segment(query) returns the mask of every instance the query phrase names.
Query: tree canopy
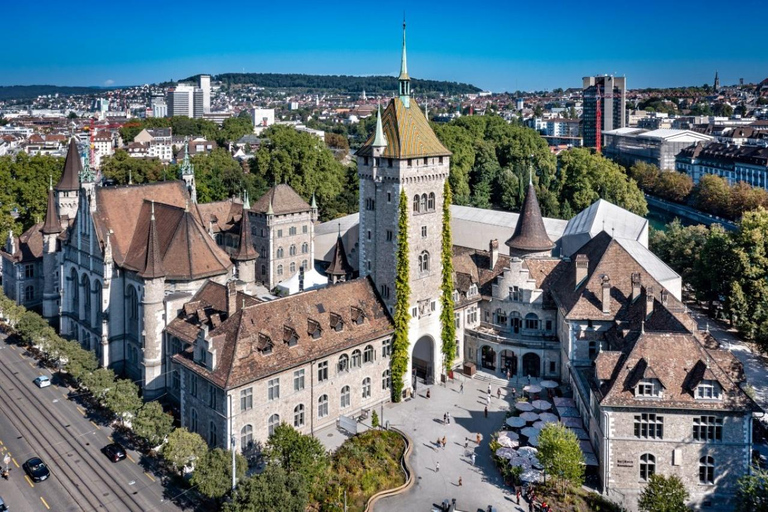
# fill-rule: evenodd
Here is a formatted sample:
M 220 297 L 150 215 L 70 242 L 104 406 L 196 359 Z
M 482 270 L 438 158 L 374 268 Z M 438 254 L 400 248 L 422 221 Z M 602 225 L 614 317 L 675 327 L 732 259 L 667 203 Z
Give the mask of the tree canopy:
M 653 474 L 638 498 L 638 506 L 641 512 L 684 512 L 688 510 L 685 503 L 689 495 L 684 485 L 678 476 L 672 474 L 668 477 L 658 474 Z
M 230 491 L 232 484 L 232 452 L 219 448 L 214 448 L 205 454 L 196 465 L 191 482 L 202 494 L 210 498 L 220 499 Z M 238 480 L 242 479 L 247 469 L 247 460 L 238 452 L 235 456 L 236 474 Z
M 208 449 L 207 444 L 199 434 L 190 432 L 185 428 L 177 428 L 168 435 L 167 441 L 163 448 L 162 453 L 164 460 L 174 469 L 178 471 L 182 469 L 186 466 L 193 466 L 207 453 Z
M 736 505 L 737 512 L 768 512 L 768 471 L 761 469 L 755 468 L 752 474 L 741 477 L 738 482 Z
M 277 465 L 289 473 L 297 473 L 301 474 L 310 494 L 314 494 L 322 484 L 328 470 L 330 462 L 328 455 L 323 445 L 317 438 L 302 434 L 289 425 L 282 423 L 275 428 L 274 433 L 269 437 L 263 453 L 269 461 L 269 465 Z
M 309 497 L 303 475 L 297 472 L 289 472 L 280 466 L 268 465 L 264 472 L 245 479 L 240 483 L 230 502 L 225 503 L 222 510 L 226 512 L 259 512 L 271 510 L 278 510 L 288 512 L 304 512 L 309 501 Z
M 539 437 L 539 450 L 538 457 L 546 473 L 561 484 L 561 488 L 565 492 L 569 486 L 581 486 L 584 476 L 584 456 L 581 450 L 576 434 L 560 423 L 547 424 L 541 431 Z

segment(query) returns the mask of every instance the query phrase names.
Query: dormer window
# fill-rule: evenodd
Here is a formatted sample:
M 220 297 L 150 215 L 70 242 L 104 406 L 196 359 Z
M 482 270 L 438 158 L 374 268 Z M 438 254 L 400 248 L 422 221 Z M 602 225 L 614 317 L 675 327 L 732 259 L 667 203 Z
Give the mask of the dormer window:
M 322 330 L 318 322 L 308 318 L 308 334 L 314 339 L 319 339 L 322 334 Z
M 361 325 L 364 321 L 365 315 L 361 309 L 355 307 L 351 307 L 351 316 L 352 322 L 356 325 Z
M 640 397 L 659 397 L 661 394 L 661 385 L 657 379 L 643 378 L 637 385 L 635 389 L 635 396 Z
M 330 325 L 333 330 L 340 333 L 343 329 L 343 325 L 344 323 L 340 315 L 332 312 L 330 314 Z
M 470 285 L 468 293 L 468 296 L 473 296 L 477 295 L 478 292 L 477 285 L 473 283 L 473 284 Z
M 702 380 L 696 387 L 695 395 L 696 399 L 713 400 L 717 400 L 721 399 L 721 386 L 717 381 L 711 380 Z
M 298 335 L 296 331 L 292 327 L 284 326 L 283 333 L 283 341 L 290 347 L 295 346 L 298 342 Z
M 258 343 L 257 350 L 263 355 L 268 355 L 272 353 L 273 343 L 271 339 L 268 335 L 260 333 L 258 336 Z

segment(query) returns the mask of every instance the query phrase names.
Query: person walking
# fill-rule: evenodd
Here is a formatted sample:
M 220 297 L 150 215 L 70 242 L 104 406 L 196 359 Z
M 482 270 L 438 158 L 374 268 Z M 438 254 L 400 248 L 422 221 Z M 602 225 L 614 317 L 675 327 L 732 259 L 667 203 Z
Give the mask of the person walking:
M 496 392 L 497 398 L 498 399 L 500 399 L 501 392 L 501 388 L 499 388 L 501 387 L 497 388 L 497 394 Z
M 516 398 L 516 388 L 513 387 L 512 390 L 512 399 L 515 400 Z
M 458 480 L 458 486 L 462 486 L 462 477 L 460 476 Z
M 491 395 L 489 395 L 491 394 L 487 395 L 487 406 L 490 406 L 491 402 Z
M 438 472 L 439 472 L 440 468 L 440 464 L 438 460 L 436 463 L 436 467 L 435 471 Z
M 447 417 L 447 413 L 444 413 L 443 419 L 443 423 L 446 424 L 448 423 Z
M 516 504 L 519 505 L 520 503 L 520 499 L 521 493 L 519 489 L 518 489 L 516 493 Z
M 465 446 L 464 444 L 465 451 L 468 450 L 468 445 L 469 441 L 468 438 L 465 437 Z
M 487 393 L 490 394 L 492 390 L 492 387 L 490 383 L 488 385 L 488 389 Z
M 449 411 L 447 414 L 446 412 L 447 420 L 447 424 L 449 424 L 450 426 L 451 421 L 451 417 Z
M 480 445 L 482 438 L 481 434 L 479 433 L 477 433 L 476 438 L 476 442 L 479 446 Z
M 463 394 L 464 392 L 464 383 L 462 382 L 460 386 L 460 394 Z
M 474 467 L 476 459 L 476 454 L 473 452 L 471 455 L 471 463 Z
M 426 393 L 426 397 L 428 400 L 431 396 L 430 389 L 427 389 Z
M 484 410 L 484 413 L 486 419 L 488 416 L 488 407 L 486 406 Z
M 442 445 L 443 449 L 446 447 L 447 441 L 445 436 L 444 435 L 442 439 L 441 442 L 442 440 Z

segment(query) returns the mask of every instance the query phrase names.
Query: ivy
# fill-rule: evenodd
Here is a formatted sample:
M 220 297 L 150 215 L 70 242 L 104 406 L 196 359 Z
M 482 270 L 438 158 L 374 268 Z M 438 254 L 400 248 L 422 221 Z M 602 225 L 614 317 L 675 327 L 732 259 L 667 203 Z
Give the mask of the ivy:
M 401 400 L 404 382 L 404 378 L 408 365 L 410 306 L 410 283 L 408 229 L 408 202 L 405 192 L 401 189 L 399 205 L 398 238 L 397 242 L 395 295 L 396 299 L 394 311 L 394 327 L 393 350 L 391 362 L 392 384 L 392 401 L 397 403 Z
M 454 316 L 452 248 L 452 237 L 450 219 L 450 206 L 452 202 L 452 193 L 448 179 L 444 185 L 443 210 L 442 251 L 442 269 L 441 302 L 442 346 L 444 369 L 446 373 L 453 367 L 456 351 L 456 332 Z

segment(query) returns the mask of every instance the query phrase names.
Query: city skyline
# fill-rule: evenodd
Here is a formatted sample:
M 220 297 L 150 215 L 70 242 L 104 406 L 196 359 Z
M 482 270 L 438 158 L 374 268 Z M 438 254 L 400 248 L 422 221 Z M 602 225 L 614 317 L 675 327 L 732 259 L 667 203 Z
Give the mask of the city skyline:
M 401 12 L 342 2 L 333 11 L 311 3 L 299 4 L 287 15 L 280 5 L 262 5 L 250 20 L 244 3 L 225 12 L 211 10 L 209 5 L 193 0 L 182 9 L 157 12 L 149 2 L 139 1 L 128 14 L 117 4 L 103 5 L 85 1 L 71 10 L 47 0 L 32 7 L 13 3 L 5 7 L 6 19 L 18 21 L 5 26 L 7 40 L 24 41 L 24 51 L 5 53 L 0 85 L 25 85 L 40 84 L 105 86 L 156 83 L 203 73 L 249 72 L 300 73 L 330 75 L 397 75 Z M 668 87 L 711 83 L 717 70 L 723 85 L 763 80 L 768 69 L 768 56 L 762 52 L 758 34 L 743 28 L 743 13 L 714 7 L 714 2 L 678 2 L 675 13 L 686 12 L 686 18 L 671 29 L 661 23 L 672 18 L 667 4 L 655 0 L 644 4 L 640 14 L 622 5 L 609 10 L 576 8 L 558 1 L 544 14 L 534 5 L 515 6 L 493 3 L 475 7 L 471 12 L 457 2 L 442 3 L 439 9 L 430 5 L 409 5 L 407 10 L 409 58 L 412 75 L 418 78 L 467 82 L 495 92 L 578 87 L 582 76 L 606 74 L 627 75 L 629 88 Z M 716 28 L 718 37 L 695 37 L 684 26 L 696 27 L 696 33 Z M 746 11 L 768 13 L 768 7 L 751 0 Z M 739 56 L 734 59 L 731 45 L 725 42 L 739 39 Z M 37 36 L 30 39 L 28 23 L 33 23 Z M 623 35 L 613 44 L 610 33 Z

